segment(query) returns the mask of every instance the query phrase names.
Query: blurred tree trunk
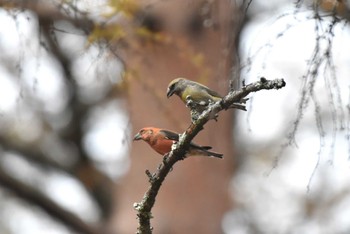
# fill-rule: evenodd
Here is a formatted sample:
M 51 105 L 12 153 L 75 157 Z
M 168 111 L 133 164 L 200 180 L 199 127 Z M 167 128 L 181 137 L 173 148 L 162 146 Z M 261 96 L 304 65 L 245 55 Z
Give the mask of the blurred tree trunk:
M 229 72 L 233 65 L 232 58 L 232 53 L 237 53 L 227 46 L 236 39 L 230 34 L 234 30 L 231 19 L 236 9 L 227 1 L 159 1 L 149 7 L 141 14 L 141 24 L 165 38 L 162 43 L 147 41 L 137 40 L 139 48 L 125 50 L 124 60 L 128 70 L 128 97 L 133 133 L 137 132 L 141 127 L 151 126 L 164 128 L 182 132 L 190 125 L 189 111 L 177 97 L 166 98 L 166 89 L 169 82 L 176 77 L 185 77 L 202 82 L 225 95 L 229 88 Z M 204 130 L 195 140 L 199 144 L 212 146 L 214 150 L 225 154 L 223 159 L 193 157 L 180 162 L 166 179 L 158 195 L 153 212 L 154 219 L 151 220 L 155 233 L 211 233 L 221 233 L 221 222 L 223 215 L 232 206 L 228 188 L 234 169 L 234 150 L 232 146 L 233 110 L 221 114 L 217 122 L 212 121 L 207 124 Z M 144 142 L 131 142 L 131 167 L 129 172 L 117 186 L 115 214 L 110 221 L 112 229 L 117 230 L 121 233 L 135 233 L 137 225 L 136 213 L 133 209 L 133 203 L 140 201 L 149 185 L 145 170 L 155 171 L 162 158 L 156 153 Z

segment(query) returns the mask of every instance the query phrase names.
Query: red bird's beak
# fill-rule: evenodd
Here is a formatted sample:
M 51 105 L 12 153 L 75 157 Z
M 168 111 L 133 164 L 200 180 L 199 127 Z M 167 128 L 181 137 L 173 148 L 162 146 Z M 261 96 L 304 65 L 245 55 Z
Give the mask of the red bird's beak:
M 139 133 L 138 133 L 134 136 L 133 141 L 141 140 L 142 138 L 141 134 Z

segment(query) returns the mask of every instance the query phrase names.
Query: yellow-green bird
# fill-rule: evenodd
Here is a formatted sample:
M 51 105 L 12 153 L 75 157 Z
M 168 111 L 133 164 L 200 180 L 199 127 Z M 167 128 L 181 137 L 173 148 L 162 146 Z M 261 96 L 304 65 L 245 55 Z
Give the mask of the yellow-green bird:
M 217 102 L 222 100 L 222 96 L 216 92 L 212 90 L 206 86 L 196 82 L 183 78 L 176 78 L 169 83 L 167 90 L 167 96 L 168 98 L 175 94 L 181 98 L 181 99 L 191 110 L 195 109 L 197 112 L 201 112 L 205 110 L 209 104 Z M 237 108 L 242 110 L 246 110 L 244 105 L 240 104 L 232 104 L 229 108 Z M 244 103 L 247 100 L 243 100 Z

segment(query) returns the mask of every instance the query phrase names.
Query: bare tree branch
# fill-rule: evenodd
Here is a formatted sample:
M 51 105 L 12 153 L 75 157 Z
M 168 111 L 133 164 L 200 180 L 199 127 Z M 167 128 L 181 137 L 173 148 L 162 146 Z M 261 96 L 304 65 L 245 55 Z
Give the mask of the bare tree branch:
M 262 90 L 278 89 L 283 88 L 286 84 L 283 79 L 267 80 L 263 78 L 258 81 L 242 87 L 242 89 L 237 91 L 232 91 L 227 95 L 221 101 L 209 106 L 207 110 L 202 113 L 196 121 L 191 124 L 188 128 L 181 136 L 178 143 L 174 145 L 172 150 L 169 154 L 164 156 L 163 161 L 159 166 L 156 172 L 152 174 L 146 169 L 146 173 L 149 179 L 150 185 L 141 202 L 134 204 L 134 208 L 138 211 L 137 215 L 139 222 L 137 233 L 142 234 L 148 234 L 152 233 L 152 228 L 150 222 L 152 215 L 151 211 L 156 199 L 159 190 L 165 178 L 176 162 L 183 160 L 190 143 L 195 136 L 202 130 L 204 125 L 214 116 L 219 112 L 226 109 L 234 103 L 239 102 L 250 93 Z

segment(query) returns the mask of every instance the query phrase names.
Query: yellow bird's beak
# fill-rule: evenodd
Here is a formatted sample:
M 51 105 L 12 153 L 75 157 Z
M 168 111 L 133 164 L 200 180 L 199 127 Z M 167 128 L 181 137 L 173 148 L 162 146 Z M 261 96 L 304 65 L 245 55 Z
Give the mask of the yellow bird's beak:
M 168 88 L 167 91 L 167 98 L 171 97 L 174 93 L 174 89 L 172 89 Z

